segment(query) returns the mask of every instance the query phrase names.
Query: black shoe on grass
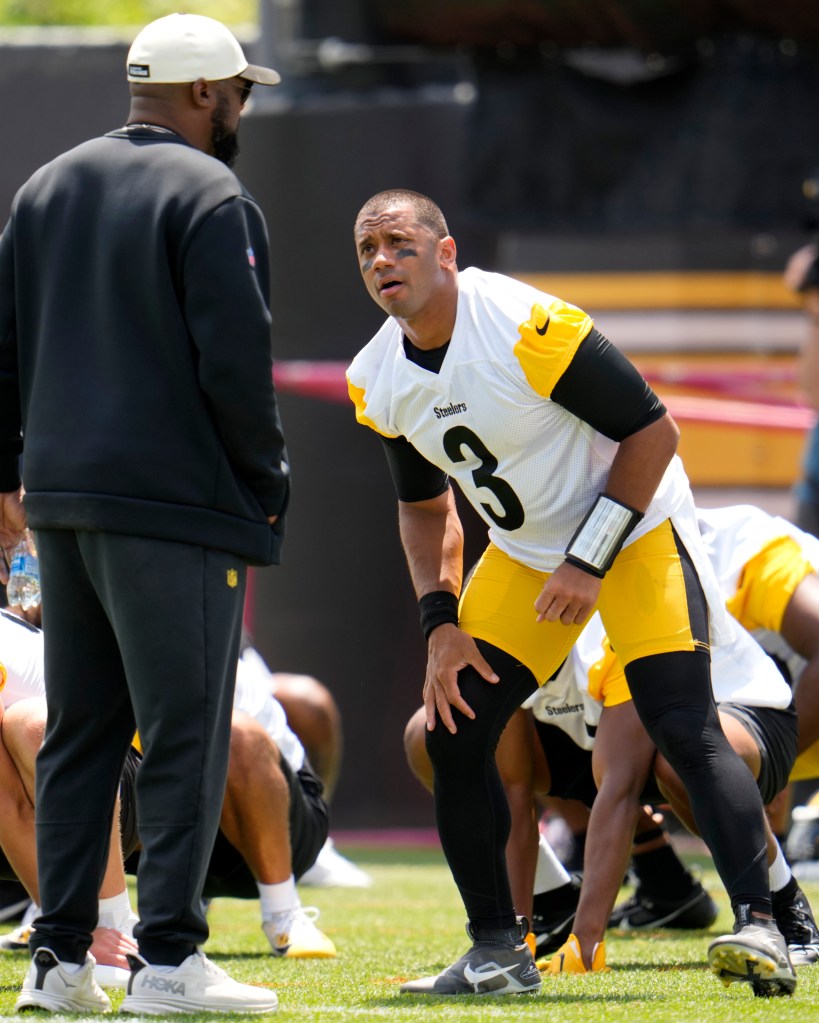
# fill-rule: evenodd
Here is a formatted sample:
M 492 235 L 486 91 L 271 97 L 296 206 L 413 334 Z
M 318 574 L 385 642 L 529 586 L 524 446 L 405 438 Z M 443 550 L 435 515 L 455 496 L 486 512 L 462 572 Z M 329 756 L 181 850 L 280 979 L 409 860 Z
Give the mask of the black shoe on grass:
M 536 948 L 535 957 L 538 958 L 556 951 L 565 943 L 571 933 L 579 900 L 581 887 L 581 879 L 573 875 L 569 882 L 561 887 L 545 893 L 534 895 L 531 929 L 535 936 Z
M 819 962 L 819 931 L 808 900 L 794 879 L 782 891 L 772 894 L 773 912 L 776 923 L 787 944 L 792 965 L 811 965 Z
M 625 930 L 649 930 L 663 927 L 681 929 L 706 929 L 714 923 L 718 914 L 718 906 L 699 882 L 695 881 L 690 890 L 685 896 L 669 899 L 650 897 L 639 889 L 627 900 L 613 909 L 608 926 Z
M 455 963 L 439 974 L 404 983 L 400 989 L 402 993 L 432 995 L 501 995 L 538 992 L 541 987 L 541 978 L 530 950 L 524 939 L 529 926 L 525 924 L 509 929 L 476 933 L 471 926 L 467 924 L 467 932 L 473 943 L 472 947 Z

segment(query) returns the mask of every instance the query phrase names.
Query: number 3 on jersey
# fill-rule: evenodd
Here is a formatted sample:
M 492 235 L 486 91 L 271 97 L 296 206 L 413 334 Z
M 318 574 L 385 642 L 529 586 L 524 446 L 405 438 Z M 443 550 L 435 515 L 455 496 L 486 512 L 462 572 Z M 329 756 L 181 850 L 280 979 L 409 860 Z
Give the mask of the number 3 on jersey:
M 467 460 L 462 448 L 466 447 L 476 458 L 480 459 L 480 465 L 471 472 L 476 487 L 489 489 L 504 510 L 500 516 L 488 503 L 481 502 L 481 506 L 497 526 L 509 531 L 516 530 L 523 525 L 525 518 L 524 510 L 518 497 L 510 485 L 502 478 L 494 474 L 498 467 L 498 460 L 487 448 L 481 439 L 469 428 L 461 425 L 452 428 L 444 434 L 443 445 L 445 452 L 452 462 L 462 462 Z

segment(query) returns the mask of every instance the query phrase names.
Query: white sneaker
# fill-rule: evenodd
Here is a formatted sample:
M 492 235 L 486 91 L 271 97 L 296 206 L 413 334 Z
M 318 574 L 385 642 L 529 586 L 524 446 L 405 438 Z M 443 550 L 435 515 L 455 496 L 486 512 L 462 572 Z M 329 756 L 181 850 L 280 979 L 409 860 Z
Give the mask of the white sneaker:
M 152 1015 L 163 1015 L 170 1013 L 219 1012 L 237 1014 L 261 1014 L 275 1011 L 279 1003 L 276 994 L 270 990 L 237 982 L 198 950 L 174 969 L 156 968 L 138 956 L 130 957 L 133 963 L 143 964 L 133 969 L 127 992 L 119 1010 L 124 1013 Z
M 320 914 L 316 907 L 300 907 L 290 916 L 281 915 L 271 920 L 263 921 L 262 928 L 270 943 L 274 956 L 293 958 L 334 958 L 337 954 L 336 947 L 330 938 L 315 926 L 315 922 Z
M 65 963 L 59 961 L 51 949 L 42 947 L 36 950 L 15 1006 L 16 1011 L 33 1008 L 41 1009 L 51 1012 L 71 1012 L 80 1013 L 111 1011 L 111 1001 L 94 980 L 94 958 L 88 953 L 84 964 L 77 972 L 68 971 Z
M 25 912 L 21 920 L 21 926 L 31 926 L 36 918 L 40 915 L 41 911 L 40 907 L 32 901 L 31 903 Z
M 0 937 L 0 951 L 17 951 L 28 950 L 33 921 L 40 913 L 39 907 L 32 902 L 25 912 L 19 926 L 6 934 Z
M 315 862 L 298 880 L 300 884 L 318 887 L 366 888 L 372 886 L 373 880 L 366 872 L 340 854 L 335 848 L 332 839 L 328 837 Z
M 0 938 L 0 951 L 20 951 L 28 949 L 28 942 L 32 929 L 31 924 L 21 925 L 1 937 Z

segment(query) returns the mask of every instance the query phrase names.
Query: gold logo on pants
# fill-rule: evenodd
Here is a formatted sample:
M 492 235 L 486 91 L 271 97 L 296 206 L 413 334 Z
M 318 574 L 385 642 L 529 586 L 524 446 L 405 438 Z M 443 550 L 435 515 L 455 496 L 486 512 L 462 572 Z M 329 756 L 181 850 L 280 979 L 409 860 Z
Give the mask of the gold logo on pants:
M 238 585 L 238 573 L 236 569 L 227 569 L 227 585 L 231 588 L 236 588 Z

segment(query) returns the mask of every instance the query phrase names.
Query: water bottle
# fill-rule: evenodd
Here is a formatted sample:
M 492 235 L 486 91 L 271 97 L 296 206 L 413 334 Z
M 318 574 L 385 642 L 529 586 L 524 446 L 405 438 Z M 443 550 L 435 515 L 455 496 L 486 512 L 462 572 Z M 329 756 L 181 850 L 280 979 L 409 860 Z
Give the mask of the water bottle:
M 10 606 L 19 606 L 26 610 L 39 605 L 41 600 L 38 558 L 30 535 L 27 531 L 12 550 L 7 587 L 7 601 Z

